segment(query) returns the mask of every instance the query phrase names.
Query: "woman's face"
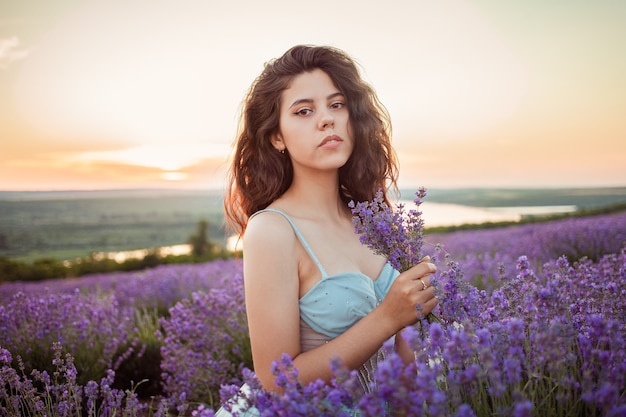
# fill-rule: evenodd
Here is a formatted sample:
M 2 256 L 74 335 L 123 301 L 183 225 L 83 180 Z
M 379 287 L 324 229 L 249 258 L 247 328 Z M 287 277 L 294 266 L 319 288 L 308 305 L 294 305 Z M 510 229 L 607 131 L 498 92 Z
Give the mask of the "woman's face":
M 345 97 L 337 89 L 328 75 L 319 68 L 311 72 L 302 73 L 294 78 L 287 89 L 282 92 L 280 110 L 279 133 L 272 141 L 275 148 L 279 150 L 287 149 L 294 167 L 294 172 L 301 167 L 316 170 L 338 169 L 346 163 L 352 152 L 354 144 L 349 121 L 349 112 Z

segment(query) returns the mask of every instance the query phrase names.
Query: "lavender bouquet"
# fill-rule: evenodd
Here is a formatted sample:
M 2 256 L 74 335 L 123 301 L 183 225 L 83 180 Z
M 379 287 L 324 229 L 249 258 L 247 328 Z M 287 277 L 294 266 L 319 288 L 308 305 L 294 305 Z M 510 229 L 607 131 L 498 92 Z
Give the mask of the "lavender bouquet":
M 424 223 L 419 208 L 426 193 L 426 188 L 420 187 L 416 193 L 414 201 L 416 208 L 407 210 L 403 204 L 397 204 L 395 211 L 386 203 L 381 188 L 377 191 L 373 200 L 355 203 L 351 201 L 349 205 L 353 215 L 352 219 L 356 234 L 360 234 L 360 241 L 372 249 L 375 253 L 386 257 L 389 264 L 400 272 L 406 271 L 421 261 L 423 257 L 422 248 L 424 244 L 423 236 Z M 419 319 L 425 318 L 429 322 L 441 321 L 435 314 L 430 313 L 424 318 L 421 313 L 419 304 L 417 307 Z M 437 288 L 437 282 L 433 277 L 431 284 Z
M 352 220 L 355 228 L 355 232 L 360 235 L 360 241 L 372 249 L 376 254 L 383 255 L 392 266 L 402 273 L 421 261 L 422 257 L 423 235 L 424 223 L 419 208 L 426 193 L 425 188 L 419 188 L 414 199 L 415 209 L 405 210 L 404 204 L 398 204 L 395 211 L 385 202 L 382 190 L 378 190 L 372 201 L 354 203 L 352 200 L 349 204 L 353 215 Z

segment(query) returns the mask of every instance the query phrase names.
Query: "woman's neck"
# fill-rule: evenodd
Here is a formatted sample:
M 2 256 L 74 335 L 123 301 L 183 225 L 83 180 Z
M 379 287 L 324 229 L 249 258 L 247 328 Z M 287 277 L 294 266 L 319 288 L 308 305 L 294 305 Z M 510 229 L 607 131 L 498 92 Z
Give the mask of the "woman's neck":
M 284 204 L 286 209 L 288 209 L 296 214 L 312 218 L 323 218 L 330 219 L 345 218 L 347 211 L 346 204 L 341 200 L 338 187 L 338 179 L 337 175 L 320 175 L 313 177 L 306 177 L 306 179 L 300 179 L 295 177 L 290 187 L 279 200 Z

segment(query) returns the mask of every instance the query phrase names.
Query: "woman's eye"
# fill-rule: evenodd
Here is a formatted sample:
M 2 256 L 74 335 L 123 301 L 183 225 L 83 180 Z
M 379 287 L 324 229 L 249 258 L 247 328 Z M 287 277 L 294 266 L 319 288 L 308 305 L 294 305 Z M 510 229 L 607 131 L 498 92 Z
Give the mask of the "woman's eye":
M 311 114 L 313 110 L 306 108 L 299 110 L 294 114 L 304 116 Z
M 343 107 L 346 104 L 342 102 L 334 102 L 336 103 L 332 103 L 330 107 L 333 109 L 339 109 Z

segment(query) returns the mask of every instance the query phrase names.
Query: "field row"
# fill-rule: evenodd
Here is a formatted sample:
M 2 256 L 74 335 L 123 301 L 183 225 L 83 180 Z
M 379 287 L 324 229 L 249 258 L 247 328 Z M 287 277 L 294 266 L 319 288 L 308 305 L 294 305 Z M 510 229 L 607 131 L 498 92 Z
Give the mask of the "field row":
M 367 393 L 355 391 L 354 375 L 333 361 L 334 383 L 303 386 L 296 379 L 289 356 L 275 363 L 277 380 L 285 389 L 284 395 L 254 389 L 259 384 L 248 370 L 252 367 L 243 296 L 241 261 L 232 259 L 193 265 L 167 265 L 139 272 L 92 275 L 73 280 L 57 280 L 38 283 L 7 283 L 0 286 L 0 415 L 44 415 L 43 410 L 80 410 L 88 416 L 123 415 L 210 415 L 220 402 L 236 392 L 244 381 L 252 387 L 246 399 L 269 415 L 354 415 L 357 409 L 361 416 L 406 415 L 452 416 L 531 415 L 618 416 L 626 410 L 626 275 L 626 212 L 487 230 L 463 231 L 424 237 L 439 265 L 440 306 L 435 310 L 440 322 L 422 322 L 406 331 L 417 360 L 406 368 L 390 346 L 385 347 Z

